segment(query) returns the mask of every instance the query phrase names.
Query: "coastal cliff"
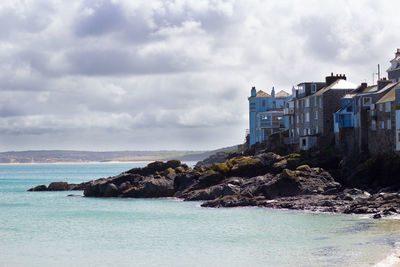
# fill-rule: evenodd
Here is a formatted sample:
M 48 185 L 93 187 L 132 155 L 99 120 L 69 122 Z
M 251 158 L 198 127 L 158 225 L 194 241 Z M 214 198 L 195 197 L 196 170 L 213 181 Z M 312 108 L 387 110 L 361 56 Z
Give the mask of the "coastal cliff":
M 28 191 L 65 190 L 83 190 L 86 197 L 154 198 L 165 197 L 175 197 L 190 201 L 203 201 L 202 207 L 224 207 L 253 206 L 329 212 L 364 214 L 369 214 L 376 218 L 383 216 L 396 214 L 400 212 L 400 195 L 392 188 L 385 190 L 364 190 L 348 187 L 345 182 L 340 182 L 324 169 L 319 167 L 312 167 L 304 163 L 308 160 L 298 154 L 292 154 L 283 156 L 270 152 L 264 152 L 251 156 L 246 156 L 229 153 L 223 163 L 201 164 L 191 168 L 177 160 L 172 160 L 165 162 L 158 161 L 150 163 L 146 167 L 132 169 L 113 177 L 104 178 L 76 185 L 71 185 L 62 182 L 49 184 L 49 187 L 43 185 L 32 188 Z

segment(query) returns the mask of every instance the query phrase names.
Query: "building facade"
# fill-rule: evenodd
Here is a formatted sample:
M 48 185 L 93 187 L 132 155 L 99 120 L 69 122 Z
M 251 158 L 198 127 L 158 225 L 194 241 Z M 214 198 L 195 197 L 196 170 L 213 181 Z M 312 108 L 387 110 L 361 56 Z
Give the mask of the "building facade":
M 273 87 L 271 91 L 271 95 L 261 90 L 257 91 L 254 86 L 251 90 L 251 95 L 248 99 L 249 103 L 249 145 L 251 146 L 258 142 L 259 143 L 266 141 L 269 135 L 288 128 L 288 121 L 283 117 L 284 108 L 287 102 L 291 97 L 291 95 L 283 91 L 276 93 Z

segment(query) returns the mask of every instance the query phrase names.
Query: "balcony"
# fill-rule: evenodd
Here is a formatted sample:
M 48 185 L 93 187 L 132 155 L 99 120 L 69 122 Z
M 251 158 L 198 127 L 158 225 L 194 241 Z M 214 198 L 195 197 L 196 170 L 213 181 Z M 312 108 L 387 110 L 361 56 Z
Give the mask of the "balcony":
M 260 120 L 259 125 L 260 128 L 279 128 L 283 127 L 280 122 L 280 121 L 264 120 Z
M 335 120 L 338 125 L 339 128 L 347 128 L 354 127 L 354 119 L 352 114 L 338 114 Z

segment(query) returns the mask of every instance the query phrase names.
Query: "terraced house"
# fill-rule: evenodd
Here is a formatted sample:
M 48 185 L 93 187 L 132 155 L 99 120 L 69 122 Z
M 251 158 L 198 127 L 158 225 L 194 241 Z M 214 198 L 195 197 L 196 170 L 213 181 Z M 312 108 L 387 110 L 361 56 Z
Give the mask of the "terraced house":
M 289 139 L 298 140 L 298 147 L 302 150 L 307 150 L 313 147 L 326 145 L 334 142 L 333 119 L 332 115 L 340 108 L 341 98 L 347 93 L 355 89 L 355 85 L 347 81 L 345 75 L 333 75 L 333 73 L 325 78 L 325 83 L 302 83 L 298 85 L 298 91 L 296 99 L 294 101 L 294 123 L 290 124 L 289 129 Z M 309 92 L 306 88 L 310 87 Z
M 251 95 L 248 99 L 249 103 L 249 122 L 250 126 L 249 131 L 249 142 L 250 146 L 258 142 L 261 143 L 267 140 L 270 135 L 274 133 L 288 128 L 288 124 L 283 115 L 284 108 L 287 102 L 292 97 L 287 92 L 281 91 L 275 94 L 274 86 L 269 94 L 261 90 L 257 91 L 254 86 L 251 90 Z

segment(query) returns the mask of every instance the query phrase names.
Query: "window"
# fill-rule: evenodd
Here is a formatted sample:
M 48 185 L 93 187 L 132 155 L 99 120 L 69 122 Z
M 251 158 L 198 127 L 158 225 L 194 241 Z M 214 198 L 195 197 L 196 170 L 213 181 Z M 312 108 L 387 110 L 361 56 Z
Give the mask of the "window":
M 376 120 L 372 120 L 371 125 L 371 130 L 375 131 L 376 129 Z
M 303 131 L 303 135 L 307 135 L 307 129 L 304 128 Z
M 319 105 L 321 109 L 322 107 L 322 96 L 320 96 L 319 99 Z
M 305 122 L 309 122 L 310 120 L 310 114 L 311 113 L 307 112 L 305 114 Z
M 299 123 L 299 115 L 296 115 L 296 123 Z
M 384 126 L 385 122 L 383 121 L 381 121 L 379 127 L 380 125 L 380 129 L 385 129 L 385 124 Z
M 391 119 L 387 120 L 387 129 L 390 130 L 391 128 L 391 120 L 389 120 Z
M 315 129 L 315 134 L 318 134 L 319 130 L 317 125 Z
M 383 104 L 379 104 L 379 105 L 378 108 L 379 106 L 379 111 L 383 111 Z
M 391 102 L 386 102 L 385 105 L 385 112 L 390 112 L 391 110 Z
M 310 105 L 309 101 L 310 103 L 309 98 L 307 98 L 303 101 L 305 101 L 305 107 L 309 107 L 309 103 Z
M 311 94 L 312 94 L 316 92 L 316 84 L 311 84 Z
M 304 137 L 302 140 L 302 146 L 305 147 L 306 147 L 306 140 Z
M 318 111 L 315 111 L 314 115 L 314 119 L 317 120 L 318 120 Z
M 301 129 L 297 128 L 297 135 L 300 135 L 300 130 Z
M 370 106 L 371 104 L 371 97 L 364 97 L 363 100 L 363 106 Z
M 262 100 L 262 106 L 265 107 L 266 105 L 266 101 L 264 100 Z
M 314 98 L 314 106 L 317 107 L 318 106 L 317 101 L 317 97 L 316 96 L 312 97 Z

